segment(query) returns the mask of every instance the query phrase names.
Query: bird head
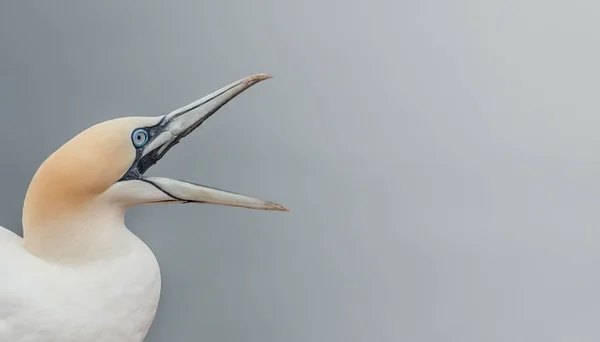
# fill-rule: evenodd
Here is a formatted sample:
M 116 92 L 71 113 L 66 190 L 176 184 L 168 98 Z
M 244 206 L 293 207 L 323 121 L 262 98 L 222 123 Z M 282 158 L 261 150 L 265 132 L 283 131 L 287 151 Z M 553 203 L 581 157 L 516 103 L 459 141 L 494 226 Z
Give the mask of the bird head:
M 138 205 L 175 203 L 204 203 L 264 210 L 289 211 L 283 205 L 190 182 L 161 177 L 149 177 L 145 175 L 168 151 L 229 101 L 253 85 L 271 76 L 258 74 L 234 82 L 196 101 L 165 115 L 154 117 L 127 117 L 114 119 L 97 124 L 80 133 L 62 146 L 43 162 L 34 176 L 27 192 L 24 204 L 23 220 L 24 236 L 27 242 L 27 234 L 52 226 L 53 221 L 59 226 L 64 226 L 66 221 L 82 221 L 81 216 L 97 216 Z

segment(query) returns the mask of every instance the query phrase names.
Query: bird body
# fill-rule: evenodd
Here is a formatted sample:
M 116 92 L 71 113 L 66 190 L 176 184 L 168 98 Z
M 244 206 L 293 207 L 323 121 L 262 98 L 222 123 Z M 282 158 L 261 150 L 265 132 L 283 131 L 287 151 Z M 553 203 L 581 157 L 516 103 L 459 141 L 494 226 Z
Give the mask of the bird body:
M 119 247 L 113 254 L 104 256 L 101 261 L 78 263 L 52 263 L 34 256 L 25 249 L 21 237 L 0 227 L 0 274 L 2 278 L 0 285 L 0 341 L 19 341 L 26 342 L 49 341 L 74 342 L 87 341 L 109 342 L 124 341 L 142 341 L 154 318 L 159 299 L 161 283 L 158 263 L 150 249 L 124 226 L 115 242 Z
M 109 120 L 90 127 L 67 142 L 44 161 L 30 183 L 23 206 L 23 238 L 0 226 L 0 342 L 90 341 L 125 342 L 143 341 L 154 319 L 160 295 L 161 281 L 159 266 L 153 252 L 125 226 L 124 217 L 127 210 L 133 206 L 175 203 L 206 203 L 255 209 L 289 211 L 279 204 L 189 182 L 160 177 L 146 177 L 145 172 L 163 157 L 166 152 L 230 100 L 254 84 L 270 77 L 260 74 L 247 77 L 222 88 L 203 98 L 168 114 L 156 117 L 128 117 Z

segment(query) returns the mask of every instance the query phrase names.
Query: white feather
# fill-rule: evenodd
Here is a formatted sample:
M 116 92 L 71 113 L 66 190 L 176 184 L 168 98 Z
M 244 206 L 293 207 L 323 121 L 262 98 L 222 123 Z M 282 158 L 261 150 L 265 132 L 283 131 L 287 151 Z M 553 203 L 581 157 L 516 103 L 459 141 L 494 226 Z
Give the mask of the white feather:
M 47 262 L 32 255 L 24 248 L 22 238 L 0 226 L 0 321 L 0 341 L 38 342 L 43 341 L 79 342 L 84 341 L 110 342 L 131 341 L 143 341 L 155 315 L 160 293 L 161 281 L 158 263 L 149 248 L 127 229 L 121 229 L 114 244 L 119 247 L 99 261 L 81 264 L 61 264 Z

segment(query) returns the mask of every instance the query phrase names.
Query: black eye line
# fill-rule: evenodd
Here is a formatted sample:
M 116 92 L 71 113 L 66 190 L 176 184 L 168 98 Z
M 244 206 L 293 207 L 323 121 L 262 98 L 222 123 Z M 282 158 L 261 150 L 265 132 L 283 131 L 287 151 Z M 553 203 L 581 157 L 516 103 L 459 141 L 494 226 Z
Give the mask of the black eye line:
M 145 130 L 148 136 L 146 143 L 140 146 L 135 145 L 133 141 L 132 142 L 133 146 L 135 147 L 136 155 L 135 159 L 130 167 L 127 172 L 123 175 L 119 181 L 122 181 L 132 179 L 139 179 L 141 175 L 138 169 L 138 165 L 142 157 L 143 150 L 145 146 L 152 142 L 154 138 L 158 135 L 157 132 L 160 132 L 168 123 L 164 116 L 160 121 L 160 122 L 152 126 L 147 126 L 139 127 L 133 130 L 134 133 L 137 130 L 141 129 Z
M 133 130 L 133 132 L 135 132 L 139 130 L 143 130 L 146 132 L 147 138 L 146 142 L 142 145 L 138 146 L 134 144 L 134 147 L 136 147 L 137 156 L 136 159 L 136 164 L 139 159 L 141 155 L 142 149 L 142 148 L 148 144 L 153 140 L 156 135 L 156 131 L 159 130 L 164 127 L 167 123 L 165 119 L 165 117 L 163 117 L 160 121 L 160 122 L 152 126 L 147 126 L 139 127 Z

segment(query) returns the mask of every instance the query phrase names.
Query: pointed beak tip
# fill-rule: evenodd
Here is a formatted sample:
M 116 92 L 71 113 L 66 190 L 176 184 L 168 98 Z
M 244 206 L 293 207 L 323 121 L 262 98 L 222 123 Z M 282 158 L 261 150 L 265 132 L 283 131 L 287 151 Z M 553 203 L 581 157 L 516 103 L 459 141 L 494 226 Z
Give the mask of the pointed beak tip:
M 273 210 L 287 212 L 291 212 L 291 210 L 284 206 L 276 203 L 271 203 L 271 209 Z
M 273 76 L 269 74 L 264 73 L 262 74 L 258 74 L 255 76 L 261 80 L 264 80 L 273 78 Z
M 256 74 L 254 75 L 249 76 L 245 79 L 245 83 L 248 83 L 246 84 L 251 85 L 259 82 L 262 81 L 273 78 L 274 77 L 268 74 Z

